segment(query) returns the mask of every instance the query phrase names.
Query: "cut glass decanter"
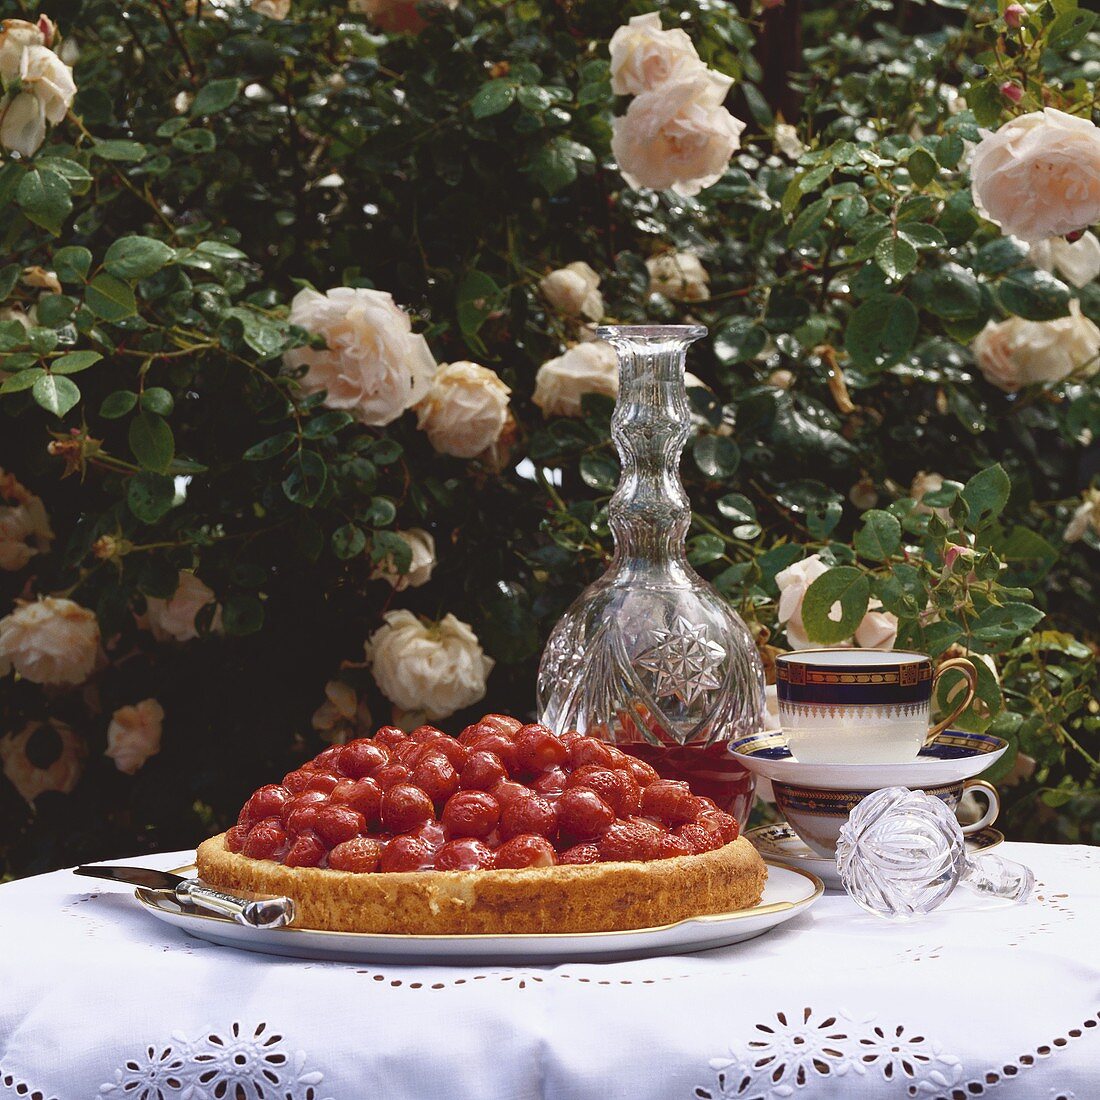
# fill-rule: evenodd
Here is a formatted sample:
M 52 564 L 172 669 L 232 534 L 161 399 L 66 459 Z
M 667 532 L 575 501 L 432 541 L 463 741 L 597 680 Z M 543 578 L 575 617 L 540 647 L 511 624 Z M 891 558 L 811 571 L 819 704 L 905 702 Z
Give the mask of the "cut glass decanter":
M 609 570 L 581 594 L 552 631 L 538 673 L 540 721 L 559 732 L 573 729 L 598 735 L 649 761 L 663 776 L 688 779 L 698 793 L 707 795 L 744 821 L 751 803 L 753 779 L 725 749 L 730 740 L 763 728 L 764 678 L 758 651 L 741 617 L 687 562 L 685 542 L 692 512 L 677 469 L 692 421 L 683 377 L 687 345 L 706 334 L 702 326 L 612 326 L 597 330 L 617 350 L 620 390 L 610 429 L 621 460 L 621 478 L 608 510 L 616 550 Z

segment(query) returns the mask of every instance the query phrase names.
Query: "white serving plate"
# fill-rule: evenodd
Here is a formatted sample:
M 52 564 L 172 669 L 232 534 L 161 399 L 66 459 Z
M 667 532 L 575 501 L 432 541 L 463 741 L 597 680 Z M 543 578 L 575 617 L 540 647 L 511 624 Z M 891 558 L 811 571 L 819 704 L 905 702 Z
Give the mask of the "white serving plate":
M 795 785 L 838 790 L 876 790 L 890 786 L 926 787 L 956 782 L 979 775 L 999 760 L 1009 745 L 1003 739 L 990 735 L 951 730 L 942 733 L 914 759 L 905 762 L 865 764 L 855 763 L 820 764 L 800 762 L 791 756 L 782 731 L 772 730 L 747 736 L 731 743 L 730 751 L 747 769 L 768 779 Z
M 760 904 L 748 910 L 692 918 L 671 925 L 637 930 L 570 934 L 498 935 L 411 935 L 347 933 L 290 928 L 260 930 L 238 925 L 229 919 L 183 907 L 139 886 L 134 895 L 151 915 L 196 937 L 227 946 L 261 953 L 322 960 L 449 965 L 475 965 L 492 964 L 539 965 L 568 962 L 599 962 L 693 952 L 730 945 L 758 936 L 800 914 L 824 894 L 824 883 L 809 870 L 781 866 L 767 860 L 768 878 Z M 185 876 L 195 873 L 191 865 L 173 872 Z
M 807 845 L 785 820 L 776 824 L 760 826 L 749 831 L 744 835 L 757 849 L 766 862 L 776 861 L 792 868 L 804 869 L 821 879 L 827 889 L 840 891 L 844 889 L 834 857 L 822 857 Z M 974 856 L 1004 842 L 1004 834 L 990 825 L 964 837 L 967 853 Z

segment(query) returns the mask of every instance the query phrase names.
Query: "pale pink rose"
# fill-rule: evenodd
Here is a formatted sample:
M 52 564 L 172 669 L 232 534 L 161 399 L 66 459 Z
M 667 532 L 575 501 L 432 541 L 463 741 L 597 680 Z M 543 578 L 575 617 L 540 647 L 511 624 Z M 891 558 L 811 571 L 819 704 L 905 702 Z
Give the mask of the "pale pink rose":
M 1030 245 L 1028 258 L 1035 267 L 1058 274 L 1077 288 L 1082 288 L 1100 277 L 1100 240 L 1091 231 L 1087 231 L 1078 239 L 1071 242 L 1061 237 L 1038 241 Z
M 31 44 L 24 47 L 19 55 L 19 91 L 0 110 L 0 145 L 25 157 L 31 157 L 41 145 L 46 135 L 48 123 L 57 124 L 64 119 L 77 91 L 71 69 L 51 50 L 43 45 Z
M 1037 322 L 1013 316 L 1001 322 L 989 322 L 973 341 L 972 350 L 978 366 L 987 381 L 1007 392 L 1013 392 L 1027 385 L 1060 381 L 1074 373 L 1091 378 L 1100 366 L 1100 329 L 1082 314 L 1078 300 L 1072 298 L 1068 316 L 1049 321 Z
M 723 79 L 709 72 L 702 75 L 669 83 L 638 95 L 631 103 L 625 115 L 613 120 L 612 150 L 626 183 L 632 188 L 671 189 L 684 196 L 695 195 L 721 178 L 740 143 L 740 135 L 746 125 L 720 105 L 724 94 L 714 78 Z
M 180 570 L 176 592 L 169 600 L 148 596 L 146 612 L 138 622 L 150 630 L 157 641 L 174 640 L 180 642 L 188 641 L 199 637 L 195 618 L 202 609 L 216 600 L 215 593 L 192 572 Z M 217 607 L 211 625 L 211 631 L 221 632 L 221 608 Z
M 609 397 L 616 396 L 618 389 L 618 368 L 616 354 L 609 344 L 601 341 L 577 344 L 562 355 L 543 364 L 537 372 L 533 403 L 542 410 L 544 416 L 558 416 L 579 417 L 582 412 L 582 398 L 587 394 L 599 394 Z
M 550 305 L 561 314 L 571 317 L 585 317 L 593 321 L 600 321 L 604 312 L 604 302 L 599 290 L 600 276 L 584 261 L 577 261 L 551 272 L 540 281 L 539 288 Z
M 46 792 L 68 793 L 73 790 L 81 774 L 86 747 L 67 725 L 57 720 L 47 722 L 31 721 L 18 733 L 10 733 L 0 739 L 0 763 L 4 774 L 24 799 L 32 806 L 39 795 Z M 52 733 L 60 742 L 58 756 L 43 767 L 28 756 L 27 747 L 32 737 L 40 730 L 46 738 Z
M 371 579 L 382 579 L 391 585 L 395 591 L 403 591 L 408 588 L 421 586 L 429 581 L 436 562 L 434 539 L 430 533 L 420 528 L 413 528 L 395 533 L 410 546 L 411 560 L 407 571 L 403 573 L 398 571 L 392 555 L 383 559 L 372 572 Z
M 863 477 L 850 488 L 848 498 L 853 505 L 862 511 L 873 508 L 878 504 L 879 496 L 874 481 L 869 477 Z
M 671 80 L 692 76 L 706 69 L 689 36 L 681 29 L 662 30 L 660 13 L 652 12 L 632 17 L 628 24 L 619 27 L 612 36 L 609 43 L 612 91 L 617 95 L 636 95 L 653 89 Z
M 1069 542 L 1079 541 L 1091 529 L 1095 533 L 1100 536 L 1100 489 L 1088 489 L 1083 495 L 1082 503 L 1076 508 L 1063 534 L 1064 541 Z
M 429 720 L 442 719 L 477 702 L 486 695 L 488 676 L 495 663 L 484 654 L 476 635 L 469 626 L 448 613 L 439 623 L 424 623 L 407 609 L 388 612 L 384 617 L 385 624 L 371 636 L 366 646 L 366 654 L 374 678 L 381 692 L 402 710 L 421 714 Z
M 160 751 L 165 712 L 157 700 L 150 698 L 133 705 L 123 706 L 115 711 L 108 728 L 106 756 L 114 760 L 118 770 L 130 775 L 135 774 L 149 758 Z
M 43 289 L 56 294 L 61 293 L 62 289 L 60 282 L 54 272 L 45 269 L 38 265 L 32 265 L 23 269 L 20 280 L 23 285 L 38 289 Z
M 30 158 L 41 146 L 47 134 L 47 123 L 43 103 L 29 92 L 21 92 L 10 99 L 4 106 L 0 106 L 0 147 L 10 152 L 18 153 L 21 157 Z
M 47 552 L 54 537 L 42 500 L 22 486 L 14 476 L 0 469 L 0 569 L 11 571 L 20 569 L 36 554 Z
M 1050 107 L 1012 119 L 994 132 L 984 131 L 981 142 L 976 146 L 970 160 L 973 197 L 979 212 L 1000 226 L 1004 232 L 1029 243 L 1076 232 L 1100 220 L 1100 130 L 1090 121 Z
M 419 0 L 349 0 L 349 10 L 368 15 L 379 28 L 394 33 L 418 33 L 426 25 L 417 8 Z M 435 0 L 435 6 L 450 10 L 457 8 L 460 0 Z
M 268 18 L 279 21 L 285 20 L 291 12 L 291 0 L 251 0 L 251 10 Z
M 309 367 L 300 384 L 307 393 L 326 391 L 325 406 L 348 411 L 362 423 L 373 426 L 388 425 L 425 395 L 437 366 L 423 336 L 412 333 L 409 315 L 397 306 L 390 294 L 371 289 L 339 287 L 322 294 L 310 289 L 301 290 L 291 302 L 289 321 L 326 340 L 327 349 L 299 348 L 286 353 L 283 360 L 289 368 Z
M 938 492 L 944 485 L 944 479 L 942 475 L 936 472 L 919 471 L 915 476 L 910 487 L 910 496 L 916 503 L 915 512 L 919 514 L 936 515 L 945 523 L 950 523 L 950 509 L 946 507 L 931 507 L 922 503 L 923 499 L 926 494 Z
M 86 680 L 94 668 L 99 648 L 100 630 L 94 613 L 65 598 L 46 597 L 33 602 L 16 601 L 16 609 L 0 621 L 0 676 L 12 669 L 28 681 L 45 685 L 80 684 Z
M 495 372 L 472 362 L 459 361 L 439 367 L 427 394 L 417 406 L 418 427 L 426 433 L 434 449 L 440 453 L 466 459 L 475 457 L 493 445 L 499 439 L 507 421 L 510 390 Z
M 22 57 L 25 50 L 30 46 L 48 46 L 48 42 L 41 26 L 21 19 L 5 19 L 0 22 L 0 81 L 5 87 L 19 77 Z
M 781 368 L 771 372 L 768 377 L 767 384 L 772 387 L 783 390 L 788 390 L 793 386 L 795 379 L 793 372 L 785 368 Z
M 360 699 L 356 691 L 351 685 L 339 680 L 330 680 L 325 687 L 325 700 L 312 716 L 311 725 L 324 739 L 334 743 L 343 743 L 356 737 L 368 735 L 373 728 L 371 712 L 365 699 Z
M 899 623 L 897 617 L 892 613 L 881 610 L 882 604 L 877 600 L 871 600 L 868 609 L 856 630 L 854 636 L 856 644 L 861 648 L 893 649 L 896 641 Z
M 830 569 L 817 553 L 787 567 L 777 574 L 775 579 L 780 592 L 777 616 L 780 623 L 785 625 L 788 640 L 794 649 L 808 648 L 812 645 L 806 633 L 802 618 L 802 605 L 807 591 L 813 582 Z
M 686 252 L 666 252 L 649 258 L 645 261 L 650 278 L 649 293 L 663 295 L 671 299 L 681 301 L 703 301 L 709 299 L 709 275 L 697 256 Z
M 791 160 L 797 160 L 805 151 L 805 147 L 799 138 L 797 129 L 793 125 L 785 123 L 778 123 L 775 127 L 773 137 L 777 150 Z

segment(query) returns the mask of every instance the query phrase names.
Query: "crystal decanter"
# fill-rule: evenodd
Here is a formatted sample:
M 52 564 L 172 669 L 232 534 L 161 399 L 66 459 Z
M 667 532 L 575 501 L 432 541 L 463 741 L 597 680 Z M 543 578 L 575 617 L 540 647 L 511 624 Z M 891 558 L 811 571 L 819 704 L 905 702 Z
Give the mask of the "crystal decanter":
M 571 729 L 594 733 L 649 761 L 665 778 L 688 779 L 696 793 L 708 795 L 744 823 L 752 801 L 753 779 L 726 750 L 729 740 L 764 728 L 764 677 L 756 646 L 740 616 L 688 563 L 684 546 L 692 511 L 677 470 L 692 420 L 684 382 L 686 348 L 707 332 L 702 326 L 609 326 L 597 330 L 618 352 L 619 393 L 610 429 L 621 460 L 621 478 L 608 510 L 616 550 L 608 571 L 580 595 L 551 632 L 539 669 L 538 702 L 541 721 L 559 733 Z

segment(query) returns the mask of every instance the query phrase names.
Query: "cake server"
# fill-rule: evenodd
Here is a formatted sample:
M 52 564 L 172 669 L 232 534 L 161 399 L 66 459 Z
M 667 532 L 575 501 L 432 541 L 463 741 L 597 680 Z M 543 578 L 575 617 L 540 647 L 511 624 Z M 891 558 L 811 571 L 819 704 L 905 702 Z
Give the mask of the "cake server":
M 294 902 L 290 897 L 259 897 L 252 899 L 228 894 L 205 885 L 195 879 L 187 879 L 175 874 L 154 869 L 131 866 L 105 865 L 101 866 L 79 866 L 73 870 L 76 874 L 130 884 L 171 897 L 181 904 L 189 904 L 231 919 L 239 924 L 262 929 L 280 928 L 292 924 L 295 915 Z

